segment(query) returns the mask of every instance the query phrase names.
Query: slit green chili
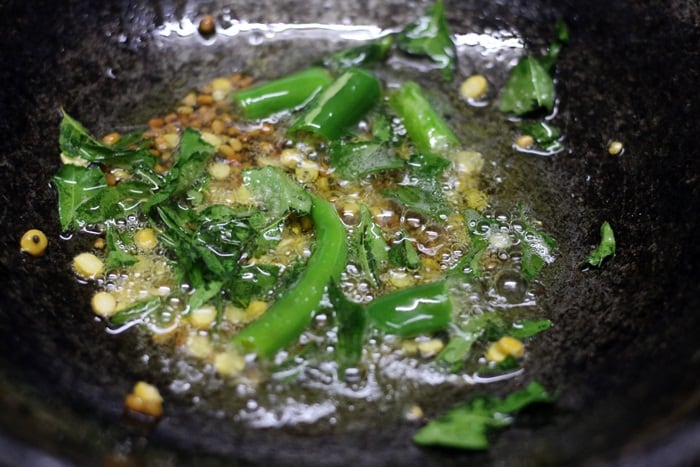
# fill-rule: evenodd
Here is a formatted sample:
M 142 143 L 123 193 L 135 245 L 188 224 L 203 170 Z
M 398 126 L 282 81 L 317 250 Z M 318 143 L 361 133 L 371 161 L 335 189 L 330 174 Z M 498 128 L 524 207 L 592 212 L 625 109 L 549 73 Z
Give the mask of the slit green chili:
M 250 88 L 237 91 L 233 96 L 233 100 L 236 105 L 244 114 L 247 118 L 254 119 L 264 118 L 276 113 L 287 110 L 294 110 L 306 104 L 324 88 L 332 82 L 331 74 L 325 69 L 318 67 L 313 67 L 294 74 Z
M 414 82 L 407 82 L 390 95 L 389 103 L 392 108 L 401 119 L 409 137 L 419 152 L 441 154 L 452 149 L 457 149 L 460 145 L 460 141 L 444 120 L 431 105 L 420 86 Z
M 333 83 L 323 90 L 298 119 L 288 130 L 290 134 L 294 135 L 300 132 L 308 132 L 325 138 L 332 141 L 339 138 L 352 126 L 358 123 L 377 102 L 381 95 L 381 86 L 379 80 L 370 72 L 357 68 L 350 68 L 338 77 Z
M 311 216 L 315 226 L 316 239 L 314 249 L 298 282 L 271 306 L 261 317 L 247 326 L 233 338 L 233 343 L 246 353 L 253 353 L 265 358 L 273 357 L 278 351 L 297 339 L 309 325 L 321 302 L 327 286 L 332 279 L 338 279 L 346 264 L 348 253 L 345 228 L 333 205 L 317 196 L 312 196 Z
M 367 315 L 369 320 L 377 329 L 404 337 L 433 332 L 446 329 L 451 321 L 452 307 L 446 281 L 438 281 L 399 290 L 375 299 L 367 304 Z

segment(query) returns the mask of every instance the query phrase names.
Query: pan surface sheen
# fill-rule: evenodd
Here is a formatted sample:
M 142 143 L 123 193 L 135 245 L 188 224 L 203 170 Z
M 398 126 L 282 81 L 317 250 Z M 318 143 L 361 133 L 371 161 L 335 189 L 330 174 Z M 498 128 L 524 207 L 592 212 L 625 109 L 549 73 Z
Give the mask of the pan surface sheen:
M 119 461 L 126 452 L 137 465 L 218 465 L 222 460 L 243 465 L 454 465 L 560 465 L 564 464 L 687 465 L 700 459 L 700 288 L 697 222 L 700 194 L 697 133 L 700 35 L 700 9 L 696 2 L 613 1 L 445 1 L 452 32 L 514 31 L 534 48 L 546 46 L 554 20 L 562 16 L 571 30 L 571 43 L 559 61 L 557 89 L 562 103 L 556 120 L 566 138 L 567 151 L 552 158 L 525 157 L 518 169 L 537 178 L 538 193 L 521 193 L 535 200 L 561 246 L 558 260 L 550 272 L 546 302 L 556 327 L 543 334 L 531 351 L 526 375 L 560 391 L 556 405 L 522 413 L 513 426 L 496 436 L 489 452 L 469 453 L 416 448 L 409 439 L 416 426 L 373 425 L 358 431 L 302 434 L 285 430 L 246 430 L 182 400 L 172 403 L 152 434 L 121 420 L 121 400 L 136 379 L 159 380 L 139 357 L 143 352 L 132 333 L 107 337 L 103 324 L 89 317 L 89 288 L 78 286 L 69 270 L 72 247 L 60 241 L 55 196 L 48 182 L 59 164 L 56 140 L 61 106 L 100 134 L 118 123 L 138 123 L 170 105 L 175 92 L 229 70 L 236 60 L 257 59 L 264 74 L 289 72 L 260 57 L 233 57 L 222 54 L 222 40 L 161 40 L 165 25 L 183 27 L 203 13 L 229 11 L 231 17 L 254 23 L 343 23 L 397 27 L 423 9 L 428 2 L 381 1 L 333 2 L 311 0 L 239 2 L 125 1 L 15 1 L 0 4 L 0 182 L 0 278 L 0 450 L 7 465 L 93 465 Z M 618 241 L 618 254 L 600 270 L 582 271 L 578 265 L 598 239 L 598 227 L 604 219 L 613 225 Z M 44 229 L 51 241 L 49 253 L 39 259 L 19 253 L 18 240 L 27 228 Z M 626 150 L 620 158 L 607 155 L 607 141 L 622 140 Z M 452 394 L 435 403 L 434 411 L 447 407 L 460 396 Z M 521 381 L 509 381 L 493 389 L 500 395 L 516 387 Z

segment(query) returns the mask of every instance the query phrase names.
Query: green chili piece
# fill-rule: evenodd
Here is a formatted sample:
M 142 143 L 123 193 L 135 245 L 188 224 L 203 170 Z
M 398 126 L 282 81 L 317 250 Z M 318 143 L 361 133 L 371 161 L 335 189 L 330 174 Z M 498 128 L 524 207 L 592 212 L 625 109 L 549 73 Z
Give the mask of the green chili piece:
M 393 44 L 394 40 L 394 35 L 387 35 L 365 44 L 336 52 L 327 56 L 322 59 L 323 66 L 331 70 L 335 73 L 341 72 L 353 67 L 367 67 L 373 65 L 386 59 Z
M 237 91 L 233 96 L 233 101 L 243 112 L 247 118 L 255 119 L 264 118 L 276 113 L 287 110 L 294 110 L 306 104 L 325 87 L 331 83 L 332 79 L 328 71 L 319 67 L 313 67 L 303 71 L 247 89 Z
M 311 216 L 315 226 L 316 239 L 314 249 L 298 282 L 279 299 L 258 319 L 246 327 L 233 338 L 233 343 L 246 352 L 254 353 L 262 357 L 271 358 L 278 351 L 297 339 L 310 323 L 322 299 L 328 283 L 333 279 L 337 279 L 347 263 L 346 230 L 333 205 L 317 196 L 312 196 Z
M 419 85 L 414 82 L 406 82 L 390 96 L 389 104 L 401 119 L 409 137 L 413 142 L 419 152 L 442 154 L 449 149 L 455 149 L 460 145 L 460 141 L 447 124 L 445 120 L 440 116 L 430 103 Z
M 413 336 L 445 329 L 450 324 L 452 308 L 446 282 L 438 281 L 403 289 L 380 297 L 367 304 L 367 314 L 370 321 L 375 327 L 383 331 L 405 337 Z
M 316 99 L 305 111 L 302 115 L 289 129 L 289 133 L 294 135 L 300 132 L 307 132 L 324 137 L 328 140 L 336 140 L 340 137 L 352 126 L 358 123 L 380 98 L 381 92 L 381 85 L 377 78 L 370 72 L 357 68 L 350 68 L 337 78 L 332 84 L 322 91 Z

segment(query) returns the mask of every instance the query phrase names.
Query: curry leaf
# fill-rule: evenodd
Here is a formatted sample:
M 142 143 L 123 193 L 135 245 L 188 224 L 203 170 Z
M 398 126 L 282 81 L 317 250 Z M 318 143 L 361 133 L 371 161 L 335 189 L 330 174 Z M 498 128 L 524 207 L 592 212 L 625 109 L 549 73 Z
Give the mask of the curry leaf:
M 393 189 L 382 190 L 381 193 L 385 196 L 394 200 L 405 207 L 425 216 L 436 219 L 447 216 L 450 212 L 442 191 L 436 190 L 431 190 L 418 186 L 409 186 L 399 186 Z
M 215 148 L 201 138 L 199 131 L 191 128 L 186 128 L 182 135 L 178 152 L 174 155 L 175 161 L 162 183 L 160 188 L 143 206 L 144 211 L 149 212 L 151 208 L 183 194 L 192 188 L 197 182 L 203 178 L 207 164 L 215 152 Z
M 243 174 L 243 182 L 252 193 L 255 199 L 265 207 L 270 222 L 277 221 L 290 211 L 294 211 L 299 214 L 307 214 L 311 208 L 311 199 L 302 186 L 291 179 L 280 169 L 268 166 L 263 168 L 246 170 Z
M 367 316 L 365 307 L 361 304 L 353 302 L 346 297 L 334 281 L 330 283 L 328 292 L 331 303 L 333 307 L 336 324 L 338 326 L 337 337 L 337 343 L 335 349 L 335 357 L 339 367 L 339 376 L 344 376 L 347 369 L 355 367 L 360 362 L 367 324 Z
M 605 258 L 615 254 L 616 246 L 616 242 L 613 230 L 609 223 L 606 220 L 601 226 L 600 230 L 601 240 L 599 244 L 588 256 L 586 260 L 587 263 L 593 266 L 600 266 Z
M 388 262 L 388 246 L 383 237 L 381 230 L 373 221 L 372 215 L 369 210 L 365 205 L 360 205 L 359 222 L 355 228 L 352 235 L 350 247 L 350 251 L 351 257 L 371 285 L 377 287 L 380 273 L 385 267 Z
M 434 420 L 414 434 L 413 441 L 417 444 L 423 446 L 441 446 L 461 449 L 478 450 L 489 448 L 487 433 L 494 429 L 504 427 L 512 423 L 512 418 L 506 415 L 516 413 L 531 404 L 538 403 L 550 403 L 554 400 L 540 383 L 533 381 L 525 389 L 513 393 L 504 399 L 488 396 L 477 396 L 466 403 L 452 409 L 442 416 Z
M 512 327 L 507 332 L 507 334 L 518 339 L 522 339 L 531 337 L 550 328 L 553 323 L 549 320 L 525 320 L 519 322 L 513 323 Z
M 425 216 L 435 219 L 440 219 L 450 214 L 451 209 L 444 195 L 440 181 L 443 172 L 450 164 L 449 160 L 434 154 L 426 153 L 412 155 L 408 163 L 408 169 L 404 182 L 395 188 L 387 189 L 380 191 L 385 196 L 394 200 L 405 207 Z
M 388 145 L 373 141 L 351 142 L 338 141 L 331 144 L 329 150 L 329 160 L 331 165 L 340 177 L 347 180 L 355 180 L 371 173 L 387 170 L 401 168 L 404 166 L 404 161 L 395 155 Z
M 546 233 L 537 228 L 526 218 L 524 213 L 521 212 L 521 222 L 524 228 L 516 234 L 521 241 L 522 249 L 522 274 L 525 279 L 531 279 L 537 276 L 545 264 L 553 263 L 554 259 L 554 251 L 557 245 L 555 239 Z
M 59 198 L 59 216 L 62 230 L 81 227 L 81 212 L 90 201 L 100 196 L 107 187 L 107 183 L 103 172 L 97 167 L 88 168 L 72 165 L 62 165 L 52 179 L 57 189 Z
M 451 80 L 456 64 L 456 47 L 451 37 L 445 15 L 444 6 L 442 0 L 438 0 L 426 9 L 425 13 L 415 21 L 406 26 L 397 36 L 396 42 L 399 49 L 410 54 L 427 56 L 441 68 L 445 80 Z
M 559 19 L 555 22 L 554 29 L 555 27 L 555 39 L 550 46 L 546 54 L 538 59 L 539 61 L 550 74 L 553 74 L 555 65 L 563 48 L 569 41 L 569 32 L 567 27 L 563 20 Z
M 511 71 L 501 97 L 500 108 L 501 112 L 510 113 L 519 116 L 526 115 L 541 109 L 552 112 L 555 101 L 555 93 L 553 80 L 550 74 L 537 59 L 525 55 Z
M 395 242 L 389 250 L 388 258 L 391 263 L 395 266 L 409 269 L 410 270 L 414 270 L 419 268 L 421 264 L 421 260 L 415 247 L 405 234 L 403 234 L 402 238 Z
M 144 163 L 149 166 L 153 166 L 155 160 L 143 144 L 137 144 L 138 139 L 132 134 L 128 139 L 136 148 L 132 149 L 124 143 L 110 146 L 93 138 L 82 124 L 63 111 L 63 117 L 60 125 L 59 144 L 61 151 L 67 156 L 72 158 L 79 157 L 89 162 L 125 166 L 129 166 L 138 163 Z
M 105 259 L 105 270 L 110 271 L 137 263 L 138 259 L 127 251 L 132 242 L 127 236 L 123 235 L 113 223 L 108 223 L 106 231 L 106 243 L 107 255 Z
M 323 66 L 327 68 L 335 74 L 339 74 L 348 69 L 354 67 L 368 67 L 377 63 L 384 61 L 387 57 L 394 41 L 394 35 L 386 35 L 371 42 L 330 54 L 322 59 Z
M 559 130 L 546 122 L 528 122 L 520 125 L 521 130 L 526 134 L 531 135 L 537 144 L 547 151 L 556 151 L 562 148 L 562 146 L 559 140 L 561 138 L 561 134 Z
M 125 324 L 136 319 L 142 319 L 151 314 L 161 306 L 161 298 L 158 297 L 150 299 L 142 301 L 136 302 L 123 309 L 120 310 L 112 316 L 109 320 L 111 324 L 120 325 Z
M 437 357 L 437 361 L 446 365 L 452 372 L 456 372 L 460 370 L 470 353 L 473 346 L 484 333 L 489 325 L 500 324 L 500 320 L 494 313 L 484 313 L 471 316 L 461 323 L 453 336 L 445 347 Z

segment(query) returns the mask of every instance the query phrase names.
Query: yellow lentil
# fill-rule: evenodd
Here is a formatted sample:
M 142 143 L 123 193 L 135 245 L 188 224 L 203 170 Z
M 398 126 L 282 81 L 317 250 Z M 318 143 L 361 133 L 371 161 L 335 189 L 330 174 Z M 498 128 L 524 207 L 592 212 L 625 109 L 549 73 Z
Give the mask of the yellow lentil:
M 460 87 L 460 95 L 466 99 L 478 99 L 484 96 L 488 90 L 488 83 L 485 77 L 479 74 L 475 75 L 472 75 L 463 82 Z

